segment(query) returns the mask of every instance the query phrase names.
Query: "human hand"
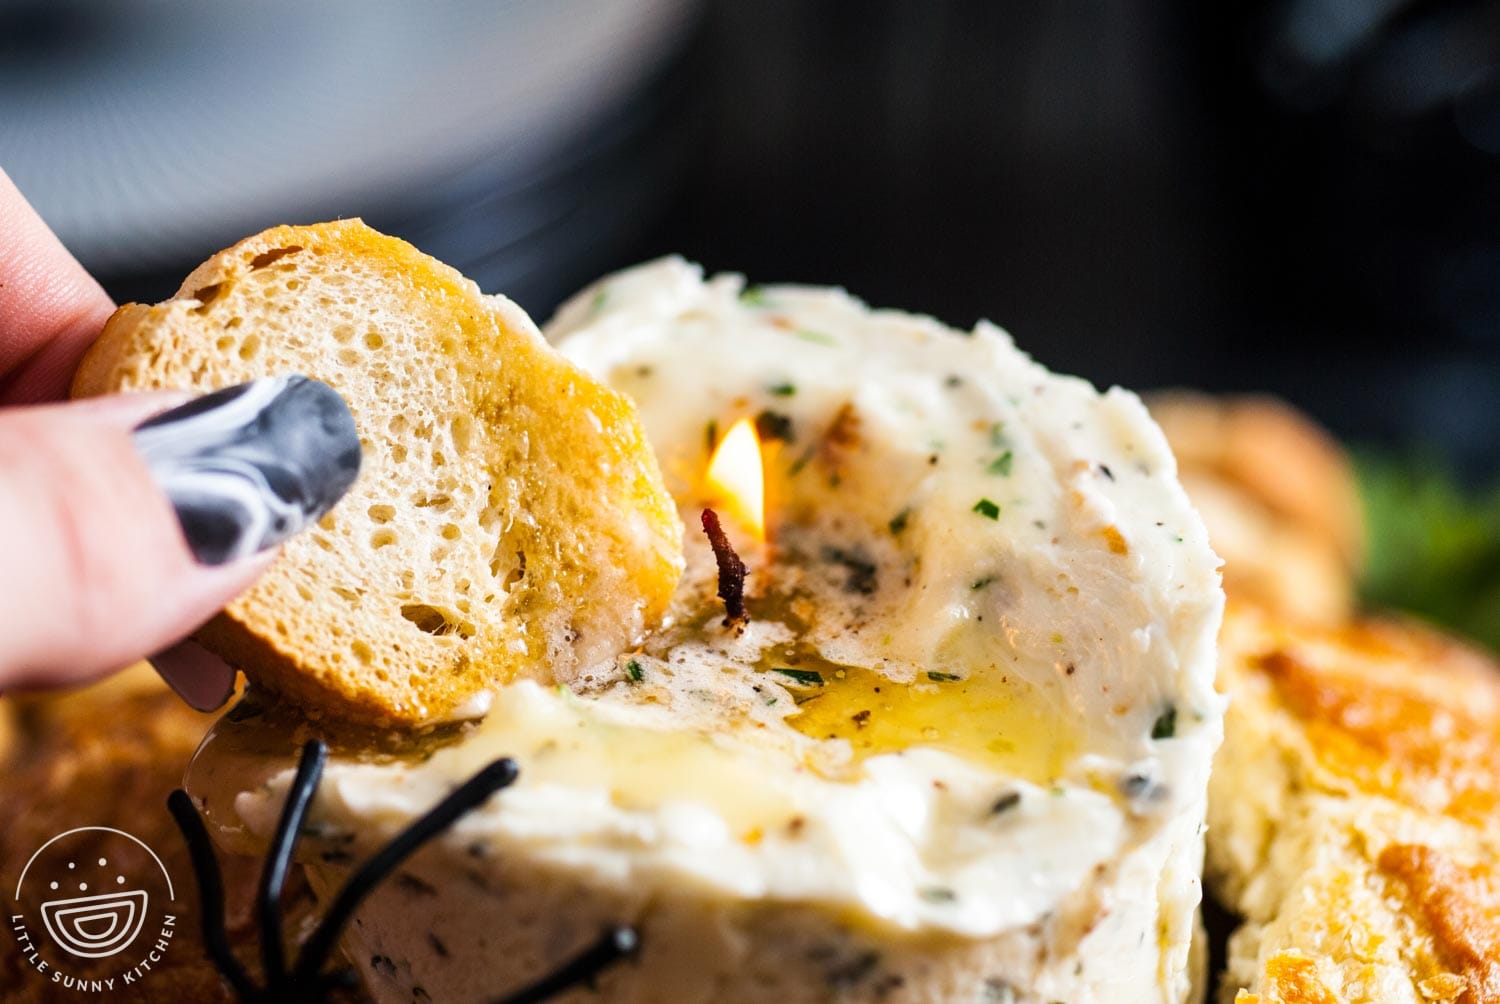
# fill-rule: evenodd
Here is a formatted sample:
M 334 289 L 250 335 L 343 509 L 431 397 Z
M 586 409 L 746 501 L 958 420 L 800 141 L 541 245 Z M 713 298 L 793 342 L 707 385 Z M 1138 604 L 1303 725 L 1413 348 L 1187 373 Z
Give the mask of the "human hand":
M 65 403 L 74 370 L 115 306 L 55 237 L 0 170 L 0 690 L 83 684 L 148 655 L 178 693 L 200 709 L 223 703 L 233 686 L 233 671 L 183 639 L 254 582 L 273 558 L 275 545 L 323 515 L 351 485 L 359 468 L 359 441 L 346 405 L 331 387 L 297 377 L 277 377 L 198 398 L 179 392 L 136 394 Z

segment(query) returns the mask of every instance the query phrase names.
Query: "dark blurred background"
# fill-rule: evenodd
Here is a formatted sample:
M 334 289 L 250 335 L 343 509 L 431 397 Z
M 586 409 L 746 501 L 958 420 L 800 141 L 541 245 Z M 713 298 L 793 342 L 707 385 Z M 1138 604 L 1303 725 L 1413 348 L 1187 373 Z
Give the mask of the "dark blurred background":
M 1356 442 L 1421 446 L 1480 484 L 1500 468 L 1500 3 L 1396 0 L 1271 0 L 1256 3 L 708 0 L 513 0 L 509 2 L 196 4 L 180 0 L 0 0 L 0 162 L 117 298 L 161 299 L 209 252 L 272 223 L 354 215 L 408 238 L 545 318 L 562 296 L 604 271 L 672 250 L 755 279 L 839 283 L 872 303 L 928 312 L 960 326 L 991 317 L 1045 364 L 1108 384 L 1275 390 Z
M 361 215 L 514 298 L 543 321 L 561 298 L 603 272 L 671 251 L 757 280 L 841 284 L 873 304 L 928 312 L 957 325 L 993 318 L 1044 364 L 1110 385 L 1275 391 L 1311 412 L 1347 440 L 1383 451 L 1362 468 L 1376 552 L 1365 595 L 1439 617 L 1500 647 L 1500 487 L 1476 494 L 1500 473 L 1500 3 L 1477 0 L 1164 0 L 1160 2 L 1021 0 L 437 0 L 419 5 L 347 0 L 198 3 L 187 0 L 0 0 L 0 162 L 117 299 L 159 300 L 213 251 L 272 224 Z

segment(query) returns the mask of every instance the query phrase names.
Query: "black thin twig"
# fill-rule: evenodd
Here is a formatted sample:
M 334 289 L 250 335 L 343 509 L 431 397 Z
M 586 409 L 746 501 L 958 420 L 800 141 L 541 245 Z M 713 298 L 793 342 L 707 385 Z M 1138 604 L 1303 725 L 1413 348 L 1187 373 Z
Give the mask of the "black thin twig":
M 281 899 L 293 854 L 322 775 L 328 753 L 326 745 L 314 739 L 305 745 L 263 867 L 256 905 L 264 969 L 264 987 L 257 987 L 230 948 L 226 931 L 222 878 L 209 835 L 191 798 L 181 788 L 169 795 L 168 806 L 185 839 L 200 891 L 203 937 L 208 955 L 242 1002 L 289 1004 L 322 1001 L 334 990 L 354 988 L 358 980 L 350 968 L 322 971 L 344 927 L 363 900 L 416 850 L 451 826 L 457 819 L 515 781 L 520 769 L 509 757 L 489 764 L 418 819 L 362 865 L 337 893 L 332 904 L 288 970 L 284 955 Z M 606 967 L 638 950 L 639 935 L 633 928 L 619 927 L 609 930 L 598 942 L 530 987 L 501 999 L 499 1004 L 534 1004 L 580 983 L 593 981 Z
M 293 973 L 294 980 L 310 978 L 319 971 L 336 943 L 338 935 L 360 903 L 413 852 L 491 795 L 514 782 L 520 769 L 513 759 L 505 758 L 491 763 L 446 797 L 425 815 L 407 827 L 356 871 L 335 896 L 333 903 L 304 946 Z
M 264 977 L 268 985 L 281 981 L 286 976 L 281 903 L 281 897 L 295 847 L 307 813 L 317 789 L 327 757 L 327 747 L 316 739 L 304 744 L 301 758 L 270 846 L 262 872 L 256 907 L 260 929 Z
M 248 975 L 230 949 L 225 928 L 225 910 L 222 878 L 211 840 L 195 806 L 185 791 L 178 789 L 169 794 L 168 807 L 184 837 L 199 888 L 202 919 L 201 928 L 207 954 L 238 996 L 248 1000 L 253 996 L 255 989 Z
M 497 1004 L 537 1004 L 575 985 L 590 983 L 604 970 L 619 960 L 635 954 L 639 946 L 639 937 L 633 928 L 621 926 L 610 929 L 594 944 L 551 974 L 519 992 L 498 999 Z

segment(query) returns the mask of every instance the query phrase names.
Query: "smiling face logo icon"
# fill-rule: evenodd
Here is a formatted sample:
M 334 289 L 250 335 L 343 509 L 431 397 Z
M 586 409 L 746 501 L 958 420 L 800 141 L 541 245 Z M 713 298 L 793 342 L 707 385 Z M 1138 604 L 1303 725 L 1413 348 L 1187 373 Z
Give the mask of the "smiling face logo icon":
M 46 901 L 40 905 L 46 931 L 65 951 L 80 958 L 104 958 L 121 952 L 135 940 L 144 924 L 150 895 L 144 890 L 131 890 L 114 893 Z
M 152 849 L 130 833 L 107 827 L 79 827 L 56 835 L 38 848 L 23 868 L 14 890 L 14 907 L 10 917 L 12 933 L 26 960 L 47 980 L 63 983 L 63 989 L 108 989 L 131 984 L 151 970 L 170 944 L 176 925 L 175 889 L 164 864 Z

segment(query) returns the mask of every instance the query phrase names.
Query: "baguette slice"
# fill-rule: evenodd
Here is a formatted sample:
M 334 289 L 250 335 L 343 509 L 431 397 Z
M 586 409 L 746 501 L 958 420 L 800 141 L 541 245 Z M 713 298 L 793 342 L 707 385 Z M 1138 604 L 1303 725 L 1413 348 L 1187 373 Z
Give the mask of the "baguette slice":
M 265 578 L 199 632 L 199 640 L 238 668 L 313 712 L 366 724 L 411 726 L 449 717 L 489 687 L 520 677 L 565 683 L 632 644 L 666 608 L 682 568 L 681 526 L 631 401 L 592 379 L 552 350 L 523 311 L 504 297 L 487 296 L 453 269 L 354 219 L 302 227 L 278 227 L 246 239 L 197 267 L 172 299 L 153 306 L 130 304 L 117 311 L 77 371 L 74 397 L 157 388 L 213 389 L 268 375 L 298 372 L 334 385 L 352 406 L 364 449 L 362 476 L 341 503 L 317 527 L 290 541 Z

